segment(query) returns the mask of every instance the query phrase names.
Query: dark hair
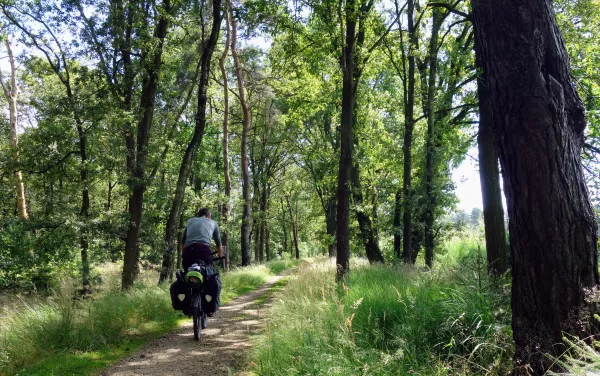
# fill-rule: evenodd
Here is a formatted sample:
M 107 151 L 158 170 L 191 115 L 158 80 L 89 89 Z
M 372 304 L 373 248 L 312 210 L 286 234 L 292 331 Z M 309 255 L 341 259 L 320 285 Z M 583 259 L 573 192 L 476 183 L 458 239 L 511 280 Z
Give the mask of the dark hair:
M 211 214 L 208 208 L 202 208 L 198 210 L 196 214 L 197 217 L 207 217 Z

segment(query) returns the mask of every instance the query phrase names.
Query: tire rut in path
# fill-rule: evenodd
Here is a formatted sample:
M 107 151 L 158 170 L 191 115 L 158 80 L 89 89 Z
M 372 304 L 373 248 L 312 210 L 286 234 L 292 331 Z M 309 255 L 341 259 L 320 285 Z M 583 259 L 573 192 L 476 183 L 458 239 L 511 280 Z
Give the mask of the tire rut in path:
M 229 375 L 235 370 L 239 370 L 244 364 L 244 356 L 246 351 L 250 346 L 250 336 L 259 332 L 262 326 L 262 318 L 261 311 L 265 309 L 265 302 L 258 303 L 257 300 L 269 295 L 271 287 L 288 273 L 284 272 L 276 276 L 272 277 L 261 287 L 232 301 L 221 308 L 214 318 L 209 318 L 208 327 L 202 331 L 200 341 L 196 342 L 193 337 L 192 320 L 179 327 L 174 331 L 156 340 L 145 345 L 134 354 L 124 359 L 117 364 L 100 372 L 99 376 L 126 376 Z

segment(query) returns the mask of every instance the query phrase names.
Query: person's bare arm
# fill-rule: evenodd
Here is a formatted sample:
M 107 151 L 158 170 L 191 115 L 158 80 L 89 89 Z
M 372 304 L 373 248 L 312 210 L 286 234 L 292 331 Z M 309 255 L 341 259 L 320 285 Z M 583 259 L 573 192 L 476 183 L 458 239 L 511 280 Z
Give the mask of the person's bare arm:
M 181 240 L 181 245 L 183 250 L 185 244 L 187 233 L 187 227 L 186 227 L 183 232 Z
M 217 224 L 213 233 L 213 238 L 217 246 L 217 249 L 218 257 L 222 257 L 223 256 L 223 252 L 219 229 L 218 224 Z

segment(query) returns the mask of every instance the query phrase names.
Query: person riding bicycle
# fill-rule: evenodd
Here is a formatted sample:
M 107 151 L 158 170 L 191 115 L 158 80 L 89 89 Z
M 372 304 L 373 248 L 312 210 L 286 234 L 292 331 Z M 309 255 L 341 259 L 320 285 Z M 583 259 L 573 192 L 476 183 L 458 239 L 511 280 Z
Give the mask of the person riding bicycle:
M 190 218 L 187 222 L 182 238 L 183 247 L 182 260 L 183 269 L 187 271 L 189 267 L 201 260 L 210 265 L 213 265 L 213 257 L 210 249 L 211 237 L 216 242 L 218 257 L 222 257 L 222 247 L 219 229 L 217 222 L 211 219 L 211 214 L 208 208 L 202 208 L 196 213 L 196 217 Z

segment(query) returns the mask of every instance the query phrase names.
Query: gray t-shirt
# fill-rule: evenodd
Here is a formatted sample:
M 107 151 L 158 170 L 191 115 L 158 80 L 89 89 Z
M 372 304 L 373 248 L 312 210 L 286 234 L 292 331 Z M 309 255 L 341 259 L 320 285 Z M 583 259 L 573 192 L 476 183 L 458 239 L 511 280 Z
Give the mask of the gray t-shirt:
M 184 248 L 195 243 L 201 243 L 210 245 L 212 239 L 214 239 L 217 246 L 221 245 L 220 233 L 217 222 L 211 219 L 204 217 L 193 217 L 187 221 L 185 230 L 183 236 Z

